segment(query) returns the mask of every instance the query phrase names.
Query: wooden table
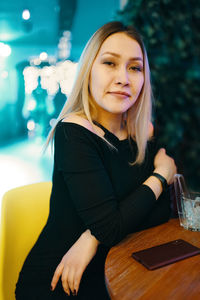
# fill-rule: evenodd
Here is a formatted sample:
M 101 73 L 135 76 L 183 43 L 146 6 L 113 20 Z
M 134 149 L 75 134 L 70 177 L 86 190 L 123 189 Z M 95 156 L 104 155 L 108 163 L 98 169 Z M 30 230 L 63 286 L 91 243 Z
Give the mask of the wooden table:
M 194 256 L 156 270 L 150 271 L 131 257 L 132 252 L 137 251 L 177 239 L 181 238 L 189 242 L 198 247 L 200 247 L 200 232 L 191 232 L 180 227 L 178 219 L 171 219 L 168 223 L 146 230 L 136 233 L 130 235 L 124 240 L 109 251 L 106 261 L 105 268 L 105 278 L 107 287 L 112 300 L 135 300 L 140 299 L 145 300 L 200 300 L 200 255 Z

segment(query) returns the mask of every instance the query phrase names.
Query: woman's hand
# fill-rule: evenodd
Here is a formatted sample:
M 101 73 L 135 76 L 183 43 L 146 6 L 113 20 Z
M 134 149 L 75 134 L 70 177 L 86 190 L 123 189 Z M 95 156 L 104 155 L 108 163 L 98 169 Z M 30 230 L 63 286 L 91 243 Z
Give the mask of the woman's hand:
M 171 184 L 173 182 L 174 178 L 174 176 L 177 172 L 176 166 L 173 159 L 167 155 L 165 149 L 163 148 L 161 148 L 157 153 L 154 159 L 154 168 L 155 166 L 154 172 L 159 174 L 163 176 L 167 181 L 168 184 Z M 150 176 L 143 184 L 148 186 L 151 188 L 155 195 L 156 199 L 158 199 L 162 191 L 162 186 L 160 180 L 153 176 Z
M 52 279 L 51 286 L 53 292 L 61 275 L 62 284 L 64 291 L 70 296 L 70 289 L 73 295 L 77 294 L 82 276 L 85 269 L 95 255 L 98 247 L 99 243 L 95 237 L 91 235 L 90 230 L 86 230 L 80 237 L 73 245 L 63 257 L 60 263 L 57 267 Z
M 167 181 L 168 185 L 169 184 L 173 183 L 174 179 L 174 175 L 177 173 L 177 169 L 174 161 L 173 158 L 172 158 L 166 154 L 166 150 L 163 148 L 161 148 L 157 153 L 154 160 L 154 165 L 155 169 L 154 172 L 158 173 L 164 177 Z

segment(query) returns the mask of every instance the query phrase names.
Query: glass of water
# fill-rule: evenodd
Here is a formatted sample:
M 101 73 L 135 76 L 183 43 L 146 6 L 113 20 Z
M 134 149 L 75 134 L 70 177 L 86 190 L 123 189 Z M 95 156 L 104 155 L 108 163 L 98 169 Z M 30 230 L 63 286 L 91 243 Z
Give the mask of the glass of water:
M 184 177 L 180 174 L 176 174 L 174 179 L 174 183 L 176 198 L 177 207 L 180 223 L 180 225 L 184 227 L 186 229 L 193 231 L 200 231 L 200 193 L 198 192 L 193 192 L 189 191 L 185 183 Z

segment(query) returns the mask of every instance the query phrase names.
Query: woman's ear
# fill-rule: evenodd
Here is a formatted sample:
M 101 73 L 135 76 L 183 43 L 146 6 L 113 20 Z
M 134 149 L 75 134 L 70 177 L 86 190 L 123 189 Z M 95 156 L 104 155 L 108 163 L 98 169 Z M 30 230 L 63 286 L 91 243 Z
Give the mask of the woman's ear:
M 154 133 L 154 127 L 152 122 L 149 122 L 149 138 L 153 137 Z

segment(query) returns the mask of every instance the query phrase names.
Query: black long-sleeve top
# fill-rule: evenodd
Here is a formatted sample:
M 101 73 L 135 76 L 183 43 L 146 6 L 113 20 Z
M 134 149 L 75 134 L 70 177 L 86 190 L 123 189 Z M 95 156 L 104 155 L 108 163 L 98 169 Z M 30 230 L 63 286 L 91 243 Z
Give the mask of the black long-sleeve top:
M 107 253 L 108 249 L 123 239 L 128 234 L 146 228 L 157 225 L 168 220 L 170 213 L 169 195 L 163 192 L 157 201 L 150 187 L 142 184 L 152 173 L 154 168 L 153 163 L 157 148 L 155 139 L 148 141 L 145 158 L 143 164 L 131 166 L 130 162 L 136 161 L 137 145 L 132 139 L 119 140 L 115 135 L 100 125 L 105 133 L 104 137 L 115 147 L 112 147 L 101 138 L 82 126 L 74 123 L 59 122 L 56 128 L 55 139 L 53 182 L 50 204 L 50 211 L 47 223 L 25 262 L 22 273 L 31 272 L 31 268 L 42 268 L 51 274 L 50 278 L 61 258 L 86 229 L 90 229 L 92 234 L 99 240 L 101 244 L 95 258 L 95 265 L 104 264 L 105 256 L 101 254 L 101 249 Z

